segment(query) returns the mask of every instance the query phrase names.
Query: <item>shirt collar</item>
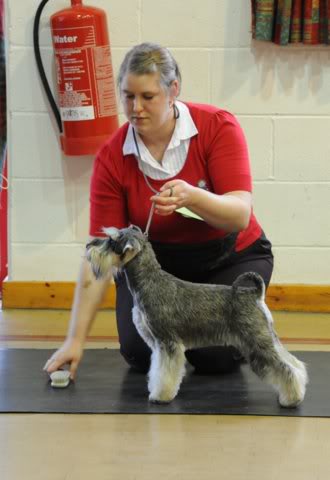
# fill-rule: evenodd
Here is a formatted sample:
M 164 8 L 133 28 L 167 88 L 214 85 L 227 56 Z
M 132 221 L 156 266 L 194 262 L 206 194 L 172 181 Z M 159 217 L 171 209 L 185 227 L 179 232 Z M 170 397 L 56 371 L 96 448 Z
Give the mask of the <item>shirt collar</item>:
M 176 121 L 176 125 L 172 137 L 168 146 L 167 150 L 177 147 L 181 141 L 188 139 L 192 137 L 198 133 L 196 126 L 190 114 L 189 109 L 183 102 L 177 101 L 176 104 L 180 114 L 178 119 Z M 130 123 L 128 129 L 126 136 L 125 141 L 123 145 L 123 155 L 127 155 L 132 154 L 137 155 L 136 147 L 134 142 L 133 129 Z M 137 133 L 137 138 L 138 142 L 142 142 Z

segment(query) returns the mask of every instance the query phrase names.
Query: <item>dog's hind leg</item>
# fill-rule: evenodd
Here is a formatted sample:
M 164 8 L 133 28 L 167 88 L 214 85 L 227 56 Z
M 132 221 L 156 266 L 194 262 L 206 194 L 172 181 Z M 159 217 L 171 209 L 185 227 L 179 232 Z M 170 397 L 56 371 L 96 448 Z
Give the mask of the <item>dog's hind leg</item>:
M 306 365 L 285 349 L 285 348 L 281 343 L 279 339 L 276 339 L 274 347 L 282 361 L 286 366 L 290 372 L 287 377 L 283 376 L 285 381 L 281 380 L 279 386 L 279 401 L 282 406 L 287 407 L 297 406 L 304 399 L 306 388 L 308 381 L 308 375 Z M 296 404 L 295 402 L 295 398 L 297 398 Z
M 284 407 L 294 407 L 300 404 L 304 399 L 308 377 L 305 365 L 285 349 L 281 343 L 273 327 L 273 320 L 270 312 L 265 303 L 260 301 L 255 310 L 249 309 L 249 315 L 241 316 L 239 320 L 241 326 L 238 336 L 237 331 L 235 338 L 237 345 L 249 362 L 252 369 L 261 379 L 272 385 L 279 394 L 279 403 Z
M 149 401 L 157 403 L 168 403 L 174 399 L 177 394 L 185 372 L 185 361 L 184 348 L 182 345 L 176 344 L 166 345 L 157 343 L 156 348 L 153 348 L 151 359 L 151 364 L 148 376 L 149 378 L 148 384 L 149 396 Z
M 257 341 L 249 355 L 249 359 L 252 370 L 263 380 L 272 385 L 279 394 L 279 402 L 282 407 L 295 407 L 303 401 L 305 395 L 307 380 L 308 382 L 307 372 L 304 364 L 287 352 L 280 352 L 276 345 L 266 346 Z M 294 358 L 296 362 L 293 362 L 289 356 Z
M 307 380 L 308 381 L 307 377 L 307 373 L 306 369 L 305 364 L 298 359 L 287 350 L 281 342 L 279 338 L 274 329 L 274 324 L 273 320 L 272 315 L 267 305 L 264 302 L 260 303 L 262 312 L 267 323 L 268 323 L 269 329 L 273 339 L 275 349 L 276 349 L 281 357 L 285 358 L 286 362 L 290 364 L 293 368 L 297 368 L 301 373 L 301 375 L 306 377 L 305 380 L 307 384 Z

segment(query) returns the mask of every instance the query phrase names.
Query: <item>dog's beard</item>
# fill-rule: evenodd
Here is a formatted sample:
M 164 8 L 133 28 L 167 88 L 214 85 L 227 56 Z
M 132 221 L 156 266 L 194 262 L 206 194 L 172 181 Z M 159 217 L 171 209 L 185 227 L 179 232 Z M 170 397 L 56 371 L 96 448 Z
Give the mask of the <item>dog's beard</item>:
M 112 256 L 108 254 L 100 252 L 98 248 L 92 248 L 87 251 L 86 256 L 91 265 L 92 271 L 96 279 L 101 279 L 106 277 L 111 278 L 112 276 Z

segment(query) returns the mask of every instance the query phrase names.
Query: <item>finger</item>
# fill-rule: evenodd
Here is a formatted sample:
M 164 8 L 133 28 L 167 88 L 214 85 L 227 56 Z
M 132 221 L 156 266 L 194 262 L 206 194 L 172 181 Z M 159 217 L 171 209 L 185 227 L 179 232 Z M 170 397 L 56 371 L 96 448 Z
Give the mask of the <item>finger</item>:
M 175 205 L 165 206 L 160 206 L 155 209 L 155 213 L 163 215 L 165 214 L 169 214 L 173 213 L 176 210 L 177 206 L 177 205 L 173 204 Z
M 177 180 L 175 180 L 164 184 L 160 189 L 160 192 L 165 192 L 163 191 L 170 190 L 172 188 L 176 187 L 176 186 L 180 185 L 181 182 Z
M 168 195 L 169 197 L 173 197 L 174 195 L 174 187 L 172 186 L 171 185 L 167 191 L 166 189 L 167 194 L 169 189 L 169 193 Z
M 48 359 L 43 367 L 43 370 L 46 370 L 50 362 L 50 359 Z
M 57 364 L 56 362 L 51 362 L 45 369 L 47 373 L 51 373 L 57 370 L 58 369 Z
M 177 196 L 173 197 L 165 196 L 167 197 L 158 196 L 156 197 L 151 197 L 151 200 L 156 203 L 156 207 L 164 205 L 165 206 L 173 205 L 177 203 L 180 199 L 181 198 Z
M 49 373 L 51 373 L 59 369 L 65 362 L 66 361 L 61 361 L 58 359 L 54 360 L 48 365 L 48 366 L 46 370 Z
M 151 201 L 157 202 L 159 198 L 160 199 L 166 199 L 170 198 L 170 190 L 168 189 L 163 192 L 159 194 L 155 195 L 150 198 Z M 172 197 L 173 199 L 173 196 Z
M 175 212 L 173 211 L 169 212 L 155 212 L 157 215 L 162 216 L 168 216 L 173 214 Z
M 47 370 L 48 372 L 48 369 L 55 360 L 54 356 L 53 356 L 47 360 L 43 368 L 43 370 Z
M 177 184 L 168 184 L 165 189 L 165 186 L 161 187 L 160 192 L 158 195 L 160 197 L 174 197 L 179 195 L 179 191 L 180 193 L 182 190 L 182 186 Z
M 75 378 L 78 366 L 79 361 L 72 361 L 70 368 L 70 376 L 71 380 L 74 380 Z
M 167 203 L 156 204 L 155 207 L 157 209 L 166 211 L 167 210 L 175 209 L 177 207 L 177 203 L 175 202 L 170 202 L 172 203 L 167 202 Z

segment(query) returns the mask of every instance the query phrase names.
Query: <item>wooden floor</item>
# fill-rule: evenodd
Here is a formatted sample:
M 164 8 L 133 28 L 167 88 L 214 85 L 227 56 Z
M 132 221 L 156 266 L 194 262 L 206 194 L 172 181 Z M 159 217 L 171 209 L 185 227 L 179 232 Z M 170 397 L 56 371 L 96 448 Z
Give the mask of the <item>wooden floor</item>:
M 328 480 L 330 476 L 330 419 L 238 416 L 158 415 L 93 415 L 5 414 L 0 416 L 0 480 L 152 480 L 156 479 L 241 480 Z M 57 348 L 64 338 L 69 316 L 68 311 L 26 310 L 11 310 L 0 313 L 0 348 Z M 274 317 L 277 331 L 289 350 L 330 350 L 330 314 L 308 314 L 275 312 Z M 101 312 L 91 332 L 86 346 L 90 348 L 117 347 L 115 321 L 113 312 Z

